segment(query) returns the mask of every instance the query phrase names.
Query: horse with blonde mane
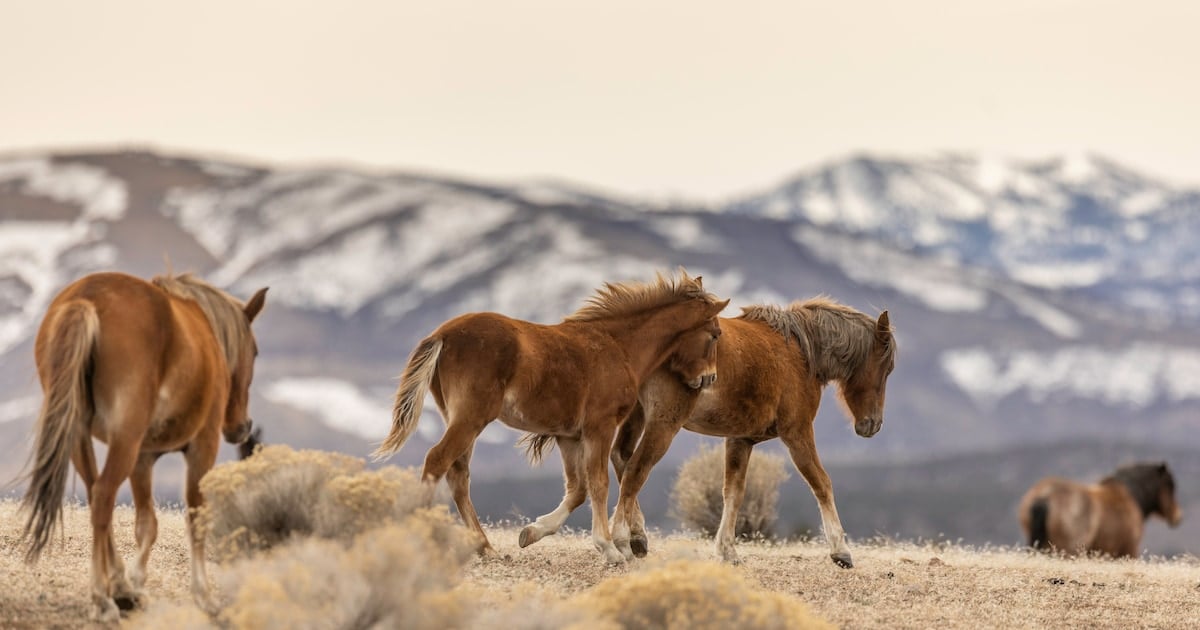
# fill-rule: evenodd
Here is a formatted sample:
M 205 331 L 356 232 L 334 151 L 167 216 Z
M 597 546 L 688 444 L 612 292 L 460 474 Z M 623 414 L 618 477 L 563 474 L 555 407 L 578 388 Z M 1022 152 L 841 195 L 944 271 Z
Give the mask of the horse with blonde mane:
M 1182 514 L 1175 497 L 1175 480 L 1165 462 L 1136 464 L 1122 467 L 1096 484 L 1084 484 L 1056 477 L 1042 479 L 1023 496 L 1018 511 L 1018 518 L 1031 547 L 1044 551 L 1056 551 L 1069 556 L 1091 553 L 1115 558 L 1138 556 L 1146 519 L 1157 513 L 1174 528 L 1182 521 Z
M 817 499 L 833 562 L 842 568 L 854 565 L 836 509 L 832 485 L 816 451 L 813 425 L 824 385 L 836 381 L 859 436 L 872 437 L 882 428 L 886 381 L 895 364 L 896 346 L 886 310 L 876 319 L 826 298 L 817 298 L 783 307 L 750 305 L 739 318 L 721 318 L 722 336 L 718 342 L 693 333 L 681 342 L 671 360 L 649 377 L 640 389 L 639 405 L 621 428 L 611 455 L 620 481 L 620 493 L 612 525 L 615 542 L 626 557 L 645 556 L 648 550 L 644 519 L 637 497 L 653 466 L 662 458 L 680 428 L 725 439 L 724 511 L 716 537 L 717 552 L 729 563 L 739 562 L 734 545 L 735 525 L 745 491 L 747 468 L 754 445 L 779 437 Z M 696 379 L 705 363 L 711 363 L 717 377 L 709 387 L 696 387 Z M 531 437 L 529 453 L 536 458 L 546 441 Z M 527 539 L 532 542 L 549 533 L 536 523 Z
M 257 349 L 250 325 L 264 305 L 266 288 L 260 290 L 245 304 L 190 274 L 157 276 L 149 282 L 121 273 L 96 273 L 75 281 L 53 299 L 35 339 L 35 361 L 45 398 L 36 424 L 36 443 L 22 507 L 30 512 L 23 532 L 27 561 L 36 562 L 61 520 L 68 464 L 72 462 L 87 491 L 93 534 L 91 591 L 94 617 L 106 623 L 118 620 L 121 610 L 143 605 L 147 563 L 158 532 L 151 487 L 153 463 L 164 453 L 181 451 L 187 464 L 186 497 L 191 548 L 192 592 L 198 606 L 215 612 L 208 592 L 202 535 L 195 528 L 196 511 L 203 503 L 198 482 L 214 463 L 222 434 L 229 443 L 241 443 L 249 434 L 248 399 Z M 117 490 L 129 478 L 136 512 L 137 561 L 127 572 L 113 542 L 111 525 Z M 103 469 L 98 470 L 92 437 L 109 445 Z
M 607 517 L 608 480 L 607 463 L 616 429 L 635 406 L 641 382 L 674 352 L 684 334 L 698 330 L 709 336 L 720 335 L 717 315 L 727 304 L 703 289 L 700 277 L 691 278 L 682 270 L 677 280 L 658 276 L 655 282 L 643 284 L 606 284 L 584 307 L 557 325 L 540 325 L 492 313 L 470 313 L 448 321 L 419 343 L 406 366 L 396 395 L 391 432 L 374 453 L 378 460 L 399 450 L 416 429 L 426 394 L 431 391 L 447 427 L 444 436 L 426 454 L 422 479 L 433 483 L 446 476 L 462 519 L 481 539 L 481 554 L 493 553 L 469 496 L 469 465 L 475 439 L 496 418 L 515 429 L 553 436 L 575 468 L 567 470 L 569 478 L 586 483 L 593 510 L 592 541 L 609 563 L 622 563 L 626 559 L 613 544 Z

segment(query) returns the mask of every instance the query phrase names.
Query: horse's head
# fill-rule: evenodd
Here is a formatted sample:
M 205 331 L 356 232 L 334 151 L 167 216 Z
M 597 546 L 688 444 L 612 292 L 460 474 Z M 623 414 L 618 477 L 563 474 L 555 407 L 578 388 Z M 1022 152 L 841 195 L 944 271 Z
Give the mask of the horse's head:
M 229 366 L 232 374 L 231 388 L 222 429 L 225 440 L 233 444 L 241 444 L 251 436 L 252 422 L 248 414 L 249 390 L 254 374 L 254 366 L 258 351 L 256 342 L 250 325 L 264 307 L 267 288 L 262 288 L 241 308 L 245 318 L 246 333 L 235 354 L 234 365 Z
M 1166 463 L 1164 462 L 1157 466 L 1156 474 L 1158 482 L 1158 511 L 1171 527 L 1177 527 L 1182 521 L 1182 512 L 1176 500 L 1175 493 L 1175 482 L 1173 476 Z
M 894 369 L 896 349 L 888 312 L 884 311 L 876 320 L 870 351 L 867 356 L 847 378 L 841 382 L 841 395 L 854 419 L 855 432 L 862 437 L 872 437 L 882 428 L 887 378 Z
M 681 334 L 678 346 L 668 362 L 668 369 L 677 374 L 686 385 L 693 389 L 703 389 L 714 383 L 717 377 L 716 364 L 716 352 L 717 342 L 721 334 L 719 318 L 714 317 L 701 326 Z

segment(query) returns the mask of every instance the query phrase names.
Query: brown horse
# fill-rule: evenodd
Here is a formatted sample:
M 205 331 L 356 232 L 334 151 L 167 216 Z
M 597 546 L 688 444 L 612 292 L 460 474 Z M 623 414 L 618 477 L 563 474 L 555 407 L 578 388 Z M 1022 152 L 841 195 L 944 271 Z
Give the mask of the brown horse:
M 39 558 L 60 518 L 69 462 L 73 463 L 86 488 L 93 531 L 92 594 L 95 617 L 106 622 L 118 619 L 120 610 L 144 604 L 143 588 L 149 554 L 158 532 L 151 489 L 153 463 L 164 453 L 182 451 L 187 464 L 186 498 L 191 546 L 192 592 L 199 606 L 212 610 L 204 564 L 203 538 L 193 527 L 196 511 L 203 503 L 198 481 L 214 464 L 221 435 L 232 444 L 244 441 L 249 433 L 248 394 L 257 348 L 249 325 L 264 305 L 266 288 L 259 291 L 245 304 L 191 275 L 157 276 L 150 282 L 119 273 L 97 273 L 75 281 L 53 299 L 35 340 L 36 365 L 45 397 L 36 426 L 36 445 L 23 506 L 30 511 L 23 538 L 28 544 L 26 557 L 31 563 Z M 129 477 L 136 511 L 137 563 L 127 572 L 112 540 L 111 523 L 117 489 Z M 92 437 L 109 445 L 103 470 L 98 472 Z
M 1148 463 L 1123 466 L 1097 484 L 1087 485 L 1060 478 L 1045 478 L 1034 485 L 1022 498 L 1018 512 L 1018 517 L 1030 546 L 1040 550 L 1056 550 L 1068 555 L 1092 553 L 1117 557 L 1134 557 L 1138 555 L 1146 518 L 1153 514 L 1162 516 L 1172 528 L 1182 521 L 1182 513 L 1175 499 L 1175 481 L 1166 463 Z
M 853 565 L 837 512 L 830 480 L 818 459 L 812 426 L 825 384 L 836 381 L 860 436 L 871 437 L 882 427 L 886 381 L 895 364 L 896 346 L 886 310 L 876 319 L 822 297 L 782 307 L 748 306 L 739 318 L 721 318 L 722 335 L 712 355 L 718 380 L 708 389 L 697 389 L 680 382 L 695 378 L 696 358 L 713 352 L 701 334 L 684 340 L 669 364 L 648 377 L 639 393 L 640 405 L 621 428 L 612 456 L 621 480 L 619 500 L 613 518 L 614 541 L 625 556 L 644 556 L 647 550 L 644 518 L 636 498 L 653 465 L 659 461 L 680 428 L 727 438 L 723 514 L 715 545 L 725 561 L 738 562 L 733 542 L 736 520 L 744 494 L 747 468 L 753 445 L 779 436 L 789 450 L 793 460 L 817 498 L 833 561 L 844 568 Z
M 404 372 L 396 395 L 392 431 L 374 454 L 379 459 L 398 450 L 415 430 L 427 391 L 431 391 L 447 426 L 444 436 L 426 455 L 422 478 L 432 483 L 446 476 L 462 519 L 482 538 L 481 553 L 493 553 L 469 497 L 469 464 L 476 437 L 496 417 L 516 429 L 554 436 L 579 468 L 569 472 L 575 480 L 586 480 L 593 511 L 593 542 L 609 563 L 621 563 L 625 559 L 612 542 L 607 519 L 608 476 L 607 463 L 616 428 L 635 406 L 641 382 L 673 353 L 683 333 L 701 328 L 710 338 L 720 333 L 716 315 L 727 305 L 704 290 L 699 277 L 692 279 L 684 273 L 675 281 L 659 275 L 656 282 L 645 284 L 606 284 L 588 304 L 558 325 L 539 325 L 491 313 L 472 313 L 447 321 L 416 347 Z

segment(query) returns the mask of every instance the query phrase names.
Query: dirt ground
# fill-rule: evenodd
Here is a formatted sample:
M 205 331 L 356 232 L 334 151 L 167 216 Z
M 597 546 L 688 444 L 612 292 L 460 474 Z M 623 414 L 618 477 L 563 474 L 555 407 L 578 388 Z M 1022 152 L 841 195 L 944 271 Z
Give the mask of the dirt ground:
M 972 549 L 950 545 L 873 542 L 853 544 L 855 567 L 849 571 L 835 567 L 823 542 L 740 544 L 743 564 L 737 569 L 761 587 L 800 598 L 816 614 L 844 628 L 1200 628 L 1200 559 L 1118 561 L 1057 559 L 1010 549 Z M 526 549 L 517 548 L 517 528 L 493 527 L 487 532 L 500 557 L 469 562 L 461 587 L 480 589 L 499 600 L 533 589 L 565 597 L 588 589 L 605 579 L 682 558 L 713 559 L 712 542 L 680 534 L 651 538 L 651 557 L 623 567 L 606 568 L 585 531 L 550 537 Z M 86 511 L 78 507 L 67 509 L 65 536 L 36 567 L 23 564 L 17 543 L 23 523 L 13 502 L 0 503 L 0 628 L 89 628 L 90 529 Z M 190 605 L 188 556 L 182 513 L 175 509 L 159 512 L 160 534 L 151 561 L 147 592 L 155 600 Z M 116 512 L 117 546 L 126 559 L 133 556 L 132 510 L 124 506 Z M 125 625 L 137 625 L 137 613 L 127 618 Z

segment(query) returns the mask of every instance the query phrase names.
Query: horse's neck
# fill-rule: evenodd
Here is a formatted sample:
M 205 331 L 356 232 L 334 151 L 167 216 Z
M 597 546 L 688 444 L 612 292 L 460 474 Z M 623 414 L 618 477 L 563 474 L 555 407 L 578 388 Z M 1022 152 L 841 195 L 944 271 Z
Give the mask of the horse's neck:
M 1158 509 L 1157 491 L 1132 479 L 1113 476 L 1101 481 L 1102 485 L 1106 483 L 1127 490 L 1141 511 L 1143 518 L 1147 518 Z
M 670 317 L 663 309 L 652 314 L 639 314 L 631 317 L 611 320 L 599 323 L 603 330 L 612 337 L 623 350 L 628 358 L 631 366 L 640 377 L 644 377 L 665 360 L 673 350 L 683 330 L 668 324 Z

